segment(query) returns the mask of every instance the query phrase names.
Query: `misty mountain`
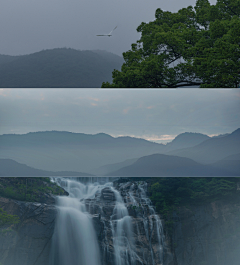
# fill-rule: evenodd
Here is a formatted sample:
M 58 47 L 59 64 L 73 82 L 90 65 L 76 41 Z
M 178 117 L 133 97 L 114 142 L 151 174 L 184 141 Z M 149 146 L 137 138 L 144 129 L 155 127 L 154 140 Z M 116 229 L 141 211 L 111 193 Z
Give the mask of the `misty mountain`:
M 238 154 L 240 151 L 240 128 L 229 134 L 225 136 L 211 138 L 193 147 L 187 148 L 171 151 L 166 154 L 170 155 L 174 155 L 183 157 L 190 158 L 198 162 L 203 163 L 209 164 L 225 158 L 225 157 Z
M 231 160 L 234 161 L 239 160 L 240 162 L 240 153 L 232 155 L 226 157 L 223 159 L 221 160 L 229 160 L 227 161 Z
M 209 165 L 203 165 L 194 161 L 194 160 L 187 158 L 166 155 L 160 154 L 152 154 L 154 155 L 145 156 L 140 158 L 130 166 L 127 166 L 118 170 L 107 174 L 107 176 L 145 176 L 143 177 L 152 176 L 229 176 L 233 173 L 224 169 L 220 169 L 213 167 Z
M 239 154 L 233 155 L 226 157 L 223 159 L 211 164 L 211 166 L 212 166 L 216 168 L 226 170 L 230 172 L 235 175 L 240 176 L 240 152 Z
M 86 173 L 69 171 L 61 171 L 55 172 L 42 170 L 33 168 L 28 166 L 24 164 L 19 163 L 11 159 L 0 159 L 0 176 L 93 176 L 91 175 Z
M 63 48 L 59 48 L 55 49 L 45 50 L 27 55 L 16 56 L 0 55 L 0 78 L 1 82 L 0 87 L 11 88 L 11 87 L 26 88 L 30 87 L 33 88 L 37 87 L 40 88 L 56 88 L 77 87 L 81 88 L 100 87 L 102 83 L 107 81 L 111 82 L 112 78 L 112 71 L 117 68 L 119 71 L 124 60 L 119 56 L 108 52 L 96 50 L 97 51 L 85 51 Z
M 161 147 L 161 149 L 159 153 L 165 153 L 171 150 L 174 150 L 182 148 L 191 147 L 196 145 L 210 138 L 209 136 L 199 133 L 191 133 L 187 132 L 185 133 L 179 134 L 173 141 Z M 137 161 L 138 158 L 134 158 L 136 159 L 131 159 L 125 160 L 122 162 L 113 164 L 109 164 L 96 169 L 91 172 L 91 173 L 96 174 L 103 175 L 119 170 L 119 169 L 132 164 Z
M 133 159 L 128 159 L 122 162 L 111 164 L 105 165 L 91 171 L 93 174 L 100 175 L 105 175 L 109 173 L 117 170 L 127 166 L 131 165 L 138 160 L 137 159 L 137 158 Z
M 39 168 L 50 171 L 69 171 L 86 172 L 92 174 L 106 174 L 136 162 L 134 159 L 154 154 L 165 154 L 168 148 L 177 148 L 182 145 L 182 142 L 187 145 L 195 143 L 206 138 L 204 135 L 192 134 L 187 133 L 175 138 L 170 146 L 155 143 L 142 139 L 130 137 L 119 137 L 115 138 L 109 135 L 102 133 L 94 135 L 79 133 L 53 131 L 41 132 L 29 133 L 21 135 L 15 134 L 10 134 L 0 135 L 0 158 L 8 158 L 35 168 Z M 233 133 L 224 137 L 218 138 L 210 138 L 193 147 L 171 151 L 180 153 L 185 151 L 189 158 L 193 159 L 191 150 L 203 146 L 206 150 L 202 157 L 209 163 L 217 161 L 235 153 L 239 153 L 239 140 L 238 133 Z M 208 154 L 208 152 L 215 152 L 213 144 L 217 142 L 218 149 L 216 151 L 216 158 Z M 208 146 L 207 142 L 210 142 L 210 148 L 208 151 Z M 231 139 L 226 142 L 226 137 Z M 199 155 L 196 150 L 195 156 Z M 189 143 L 187 140 L 189 135 Z M 195 141 L 191 139 L 195 137 Z
M 20 135 L 10 134 L 0 136 L 0 158 L 7 158 L 15 160 L 20 163 L 23 163 L 35 168 L 54 171 L 64 170 L 86 172 L 91 173 L 92 170 L 108 164 L 113 164 L 128 159 L 132 159 L 137 157 L 159 152 L 161 151 L 164 145 L 151 142 L 141 139 L 129 137 L 121 137 L 115 138 L 109 135 L 102 133 L 93 135 L 78 133 L 52 131 L 50 132 L 39 132 Z
M 0 54 L 0 65 L 11 62 L 19 58 L 19 56 L 4 55 Z
M 167 152 L 173 150 L 190 147 L 192 147 L 201 143 L 206 140 L 210 139 L 210 137 L 204 134 L 199 133 L 195 133 L 185 132 L 186 133 L 182 133 L 175 137 L 172 142 L 166 144 L 166 148 L 165 152 Z

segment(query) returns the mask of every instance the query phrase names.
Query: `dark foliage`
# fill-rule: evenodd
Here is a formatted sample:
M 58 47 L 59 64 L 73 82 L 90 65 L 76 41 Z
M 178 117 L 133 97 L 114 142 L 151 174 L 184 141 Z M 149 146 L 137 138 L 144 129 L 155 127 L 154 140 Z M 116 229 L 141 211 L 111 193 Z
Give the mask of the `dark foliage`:
M 177 177 L 171 177 L 167 178 L 151 178 L 151 183 L 150 190 L 152 203 L 153 202 L 156 206 L 159 213 L 166 214 L 176 206 L 183 205 L 190 203 L 204 203 L 207 201 L 211 201 L 219 199 L 224 197 L 228 197 L 237 193 L 237 182 L 240 182 L 240 177 Z
M 51 183 L 50 179 L 47 177 L 34 177 L 30 178 L 26 177 L 1 177 L 0 180 L 0 196 L 12 199 L 23 201 L 37 202 L 41 201 L 45 194 L 62 195 L 64 194 L 64 190 L 60 187 L 53 183 Z
M 122 66 L 121 71 L 113 70 L 113 83 L 104 82 L 101 87 L 144 88 L 170 88 L 186 86 L 217 87 L 239 87 L 240 81 L 240 51 L 239 47 L 240 39 L 240 0 L 217 0 L 216 5 L 210 5 L 209 0 L 197 0 L 195 7 L 190 6 L 186 8 L 182 8 L 178 12 L 174 13 L 157 9 L 155 15 L 155 20 L 148 23 L 143 23 L 136 29 L 142 35 L 136 44 L 132 44 L 132 49 L 122 54 L 125 62 Z
M 120 69 L 123 62 L 122 58 L 116 55 L 102 51 L 80 51 L 72 49 L 62 48 L 45 50 L 29 55 L 13 56 L 0 55 L 0 87 L 11 88 L 15 87 L 22 88 L 70 88 L 88 88 L 101 87 L 102 82 L 106 80 L 111 81 L 111 74 L 114 69 Z

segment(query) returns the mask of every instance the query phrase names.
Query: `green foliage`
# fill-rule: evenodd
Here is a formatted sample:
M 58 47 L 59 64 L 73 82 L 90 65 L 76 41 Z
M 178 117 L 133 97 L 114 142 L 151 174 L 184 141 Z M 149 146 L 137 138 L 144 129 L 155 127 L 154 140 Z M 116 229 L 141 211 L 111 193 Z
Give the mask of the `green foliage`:
M 149 88 L 179 87 L 184 86 L 200 85 L 202 87 L 238 87 L 240 83 L 240 50 L 239 46 L 240 42 L 240 0 L 217 0 L 217 5 L 210 5 L 209 0 L 198 0 L 194 8 L 191 6 L 181 9 L 176 13 L 156 9 L 155 20 L 148 23 L 142 23 L 136 30 L 141 33 L 141 38 L 134 44 L 132 44 L 132 49 L 122 54 L 125 62 L 122 66 L 121 71 L 114 70 L 112 74 L 113 80 L 112 84 L 107 82 L 102 84 L 103 88 L 112 87 L 117 87 L 128 88 L 133 87 L 140 88 L 144 87 Z
M 26 201 L 36 202 L 41 201 L 45 194 L 62 195 L 64 194 L 64 190 L 60 187 L 57 185 L 53 183 L 51 183 L 50 178 L 46 177 L 30 177 L 28 178 L 24 177 L 18 178 L 20 177 L 5 177 L 7 178 L 2 177 L 1 179 L 0 177 L 0 196 L 1 196 L 17 200 Z
M 181 177 L 177 178 L 174 177 L 170 178 L 152 178 L 150 190 L 152 202 L 156 205 L 158 211 L 164 215 L 167 216 L 169 212 L 175 208 L 179 205 L 191 203 L 203 203 L 207 201 L 214 200 L 221 198 L 225 196 L 229 196 L 236 193 L 236 182 L 239 181 L 239 178 L 229 178 L 208 177 L 204 178 L 200 177 Z
M 151 178 L 149 191 L 151 200 L 156 207 L 157 212 L 161 214 L 162 217 L 165 221 L 165 225 L 168 232 L 171 235 L 173 231 L 174 222 L 172 213 L 177 210 L 178 206 L 198 204 L 201 204 L 219 199 L 228 198 L 236 194 L 237 184 L 240 180 L 240 178 L 235 177 L 233 178 L 228 177 L 224 178 L 212 177 L 170 177 L 166 178 Z
M 18 216 L 17 215 L 13 215 L 9 214 L 1 208 L 0 209 L 0 227 L 5 225 L 16 224 L 20 222 L 18 221 L 20 221 Z

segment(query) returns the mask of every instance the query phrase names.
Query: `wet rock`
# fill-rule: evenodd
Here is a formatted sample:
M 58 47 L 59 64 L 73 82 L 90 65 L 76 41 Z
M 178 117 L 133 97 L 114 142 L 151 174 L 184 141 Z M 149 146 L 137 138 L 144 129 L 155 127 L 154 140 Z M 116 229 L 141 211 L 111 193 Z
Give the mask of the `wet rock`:
M 17 225 L 13 225 L 7 228 L 0 227 L 0 262 L 5 265 L 33 265 L 31 264 L 39 265 L 48 264 L 50 247 L 50 244 L 54 229 L 54 225 L 57 212 L 56 208 L 53 206 L 41 203 L 27 203 L 8 199 L 0 197 L 0 207 L 9 214 L 13 214 L 19 217 L 20 221 Z
M 201 264 L 222 265 L 229 264 L 234 265 L 238 265 L 240 260 L 240 232 L 239 228 L 240 218 L 240 203 L 232 201 L 231 202 L 220 200 L 219 201 L 211 202 L 200 205 L 194 205 L 186 207 L 180 207 L 176 213 L 172 238 L 173 249 L 176 261 L 178 265 L 184 265 L 187 263 L 199 265 Z
M 108 187 L 104 188 L 101 192 L 101 198 L 104 200 L 110 201 L 114 201 L 116 200 L 114 192 Z

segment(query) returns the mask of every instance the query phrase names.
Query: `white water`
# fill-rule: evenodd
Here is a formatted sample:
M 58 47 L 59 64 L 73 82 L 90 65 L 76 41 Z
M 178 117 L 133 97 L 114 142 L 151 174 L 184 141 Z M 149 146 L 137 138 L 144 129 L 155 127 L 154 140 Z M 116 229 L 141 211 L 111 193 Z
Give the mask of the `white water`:
M 97 240 L 92 222 L 91 217 L 86 210 L 84 199 L 92 198 L 98 190 L 98 186 L 94 185 L 88 186 L 75 181 L 67 180 L 58 180 L 61 181 L 61 185 L 69 192 L 69 197 L 62 196 L 58 198 L 57 204 L 59 209 L 58 214 L 57 221 L 53 238 L 51 258 L 50 265 L 101 265 L 100 260 L 100 255 Z
M 116 265 L 134 265 L 135 263 L 135 252 L 133 251 L 134 241 L 133 243 L 132 228 L 132 223 L 131 218 L 128 213 L 128 211 L 125 205 L 119 192 L 112 188 L 113 193 L 114 192 L 116 200 L 116 203 L 113 211 L 113 215 L 111 217 L 111 222 L 113 238 L 114 247 L 115 255 L 115 259 Z
M 163 265 L 163 231 L 160 219 L 151 205 L 151 201 L 146 195 L 146 182 L 132 184 L 126 196 L 128 204 L 142 209 L 141 219 L 144 225 L 145 233 L 147 239 L 149 243 L 150 253 L 142 259 L 136 254 L 136 248 L 133 235 L 132 219 L 129 214 L 120 192 L 113 188 L 113 183 L 109 182 L 104 184 L 94 183 L 83 184 L 78 181 L 60 178 L 54 180 L 67 191 L 69 192 L 69 196 L 64 196 L 58 197 L 57 205 L 59 210 L 53 238 L 52 245 L 50 265 L 103 265 L 107 264 L 112 265 L 134 265 L 139 264 L 156 265 L 153 250 L 151 244 L 152 234 L 155 233 L 159 245 L 158 254 L 159 265 Z M 114 207 L 112 213 L 109 219 L 112 237 L 108 233 L 108 225 L 105 217 L 100 219 L 104 226 L 104 235 L 103 252 L 100 256 L 98 241 L 92 220 L 92 215 L 88 213 L 93 213 L 92 209 L 96 200 L 90 201 L 100 195 L 102 190 L 107 187 L 115 194 L 115 200 L 108 205 Z M 110 261 L 105 258 L 105 262 L 101 263 L 101 256 L 110 257 L 111 242 L 108 238 L 112 238 L 112 244 L 114 249 L 114 260 Z M 121 184 L 120 190 L 125 190 L 125 184 Z M 101 206 L 99 216 L 104 216 Z M 146 204 L 148 210 L 146 212 Z
M 152 234 L 155 232 L 157 236 L 158 246 L 158 260 L 160 261 L 160 265 L 162 265 L 164 256 L 163 254 L 164 242 L 164 235 L 162 223 L 160 219 L 151 203 L 151 200 L 147 197 L 146 193 L 147 189 L 147 182 L 143 182 L 139 181 L 141 182 L 133 183 L 131 185 L 128 194 L 128 202 L 132 204 L 134 207 L 138 207 L 141 208 L 141 216 L 143 220 L 145 231 L 145 233 L 149 243 L 151 256 L 151 262 L 148 262 L 146 258 L 144 263 L 155 265 L 155 260 L 151 243 L 152 239 Z M 121 189 L 125 190 L 125 185 L 122 185 Z M 147 206 L 148 211 L 146 211 L 145 206 Z M 137 184 L 137 188 L 135 187 Z M 134 191 L 135 189 L 135 193 L 134 195 Z

